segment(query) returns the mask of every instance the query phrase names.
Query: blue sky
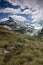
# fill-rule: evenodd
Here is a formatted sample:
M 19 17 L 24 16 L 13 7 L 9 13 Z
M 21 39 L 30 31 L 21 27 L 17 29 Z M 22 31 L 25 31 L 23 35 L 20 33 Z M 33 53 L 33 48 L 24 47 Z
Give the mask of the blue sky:
M 8 19 L 9 15 L 10 16 L 16 19 L 21 21 L 34 22 L 40 22 L 38 21 L 43 20 L 43 14 L 42 16 L 43 10 L 43 0 L 0 0 L 0 20 L 7 19 Z

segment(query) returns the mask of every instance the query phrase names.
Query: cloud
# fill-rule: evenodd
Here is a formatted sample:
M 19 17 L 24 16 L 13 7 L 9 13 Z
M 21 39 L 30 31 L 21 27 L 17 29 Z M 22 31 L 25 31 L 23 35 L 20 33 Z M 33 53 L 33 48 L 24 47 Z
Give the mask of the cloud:
M 9 17 L 9 13 L 10 13 L 10 17 L 11 16 L 18 20 L 23 21 L 21 20 L 25 21 L 29 20 L 31 23 L 31 21 L 34 22 L 40 22 L 38 21 L 43 20 L 43 0 L 5 0 L 7 1 L 3 0 L 5 2 L 3 3 L 2 1 L 2 0 L 0 0 L 0 6 L 1 10 L 0 8 L 0 13 L 8 13 L 8 17 Z M 31 16 L 32 18 L 34 20 L 31 20 Z M 3 4 L 3 5 L 2 7 L 2 2 Z M 11 15 L 12 13 L 13 15 L 14 16 Z M 1 14 L 0 17 L 1 19 Z M 6 16 L 7 18 L 7 15 Z M 2 17 L 3 17 L 3 16 L 2 15 Z
M 8 20 L 9 17 L 12 17 L 14 20 L 18 20 L 19 22 L 23 22 L 28 20 L 26 18 L 22 16 L 16 15 L 12 14 L 14 15 L 10 15 L 7 17 L 0 19 L 2 21 Z
M 9 19 L 8 18 L 5 18 L 1 19 L 1 21 L 5 21 Z
M 31 19 L 31 17 L 30 17 L 32 13 L 32 12 L 29 8 L 29 7 L 20 6 L 22 7 L 17 9 L 6 7 L 8 8 L 2 9 L 0 9 L 0 13 L 10 13 L 10 15 L 15 15 L 25 17 L 27 19 Z M 3 14 L 3 16 L 4 16 L 4 15 Z
M 25 6 L 29 5 L 32 6 L 39 6 L 43 5 L 43 0 L 7 0 L 10 2 L 14 4 L 14 3 L 21 4 Z
M 21 11 L 24 12 L 25 10 L 29 10 L 29 7 L 25 7 L 21 6 Z
M 0 9 L 9 7 L 12 8 L 16 9 L 20 8 L 20 5 L 13 5 L 13 4 L 6 0 L 1 0 L 0 3 Z
M 9 16 L 16 20 L 21 21 L 21 22 L 26 21 L 26 18 L 22 16 L 15 15 L 11 15 Z
M 39 8 L 43 8 L 43 0 L 37 0 L 37 4 L 39 5 Z
M 42 16 L 43 17 L 42 13 L 43 14 L 42 10 L 43 12 L 43 0 L 7 0 L 10 2 L 14 5 L 16 2 L 16 4 L 20 4 L 23 9 L 23 5 L 25 8 L 26 6 L 38 11 L 38 14 L 34 15 L 36 19 L 37 17 L 37 20 L 39 15 L 40 20 Z M 31 11 L 28 10 L 30 9 L 27 9 L 22 12 L 26 14 L 27 14 L 31 12 Z
M 27 15 L 31 13 L 32 13 L 32 11 L 28 9 L 27 9 L 23 11 L 23 14 L 27 14 Z
M 2 9 L 0 9 L 1 14 L 2 13 L 7 13 L 5 12 L 13 14 L 21 13 L 20 9 L 16 9 L 7 7 L 8 8 Z
M 34 19 L 33 22 L 40 22 L 40 20 L 43 20 L 43 13 L 42 15 L 43 11 L 43 10 L 39 10 L 41 11 L 35 11 L 37 12 L 33 14 L 32 18 Z
M 0 0 L 0 8 L 4 7 L 2 8 L 8 7 L 13 8 L 11 7 L 16 8 L 20 8 L 20 4 L 22 6 L 26 6 L 38 9 L 39 8 L 43 8 L 43 0 Z M 16 5 L 16 6 L 15 7 L 15 5 Z
M 34 25 L 33 23 L 34 28 L 38 30 L 42 29 L 42 26 L 39 24 L 35 23 Z

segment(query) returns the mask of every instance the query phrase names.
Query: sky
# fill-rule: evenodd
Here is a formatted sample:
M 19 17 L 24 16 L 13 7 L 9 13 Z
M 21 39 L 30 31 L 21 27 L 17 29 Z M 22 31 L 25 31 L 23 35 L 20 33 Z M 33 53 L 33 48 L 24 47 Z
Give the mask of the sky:
M 7 20 L 10 16 L 15 19 L 19 21 L 23 21 L 31 23 L 36 22 L 34 23 L 39 23 L 40 21 L 43 22 L 43 0 L 0 0 L 0 21 Z

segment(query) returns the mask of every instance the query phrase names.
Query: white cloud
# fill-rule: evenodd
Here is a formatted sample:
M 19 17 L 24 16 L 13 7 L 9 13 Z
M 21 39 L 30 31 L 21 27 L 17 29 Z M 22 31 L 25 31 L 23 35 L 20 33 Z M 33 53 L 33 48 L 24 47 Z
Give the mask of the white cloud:
M 9 15 L 10 18 L 11 16 L 14 20 L 18 20 L 20 22 L 28 21 L 27 20 L 25 17 L 16 15 Z M 5 18 L 1 19 L 1 21 L 5 21 L 9 19 L 8 18 Z
M 43 21 L 40 20 L 43 20 L 43 10 L 38 10 L 35 14 L 33 14 L 32 18 L 33 18 L 33 21 L 32 21 L 33 22 L 33 25 L 35 29 L 38 29 L 38 30 L 43 28 L 43 23 L 42 23 Z M 42 24 L 42 25 L 41 25 Z
M 13 4 L 13 5 L 18 4 L 25 6 L 33 7 L 36 8 L 40 8 L 38 7 L 43 8 L 42 6 L 43 4 L 43 0 L 8 0 L 9 2 Z
M 40 24 L 35 23 L 33 24 L 34 28 L 39 30 L 43 28 L 42 27 Z
M 8 18 L 4 18 L 0 20 L 0 21 L 4 21 L 8 20 Z
M 21 16 L 15 15 L 11 15 L 12 18 L 21 22 L 22 20 L 22 22 L 28 20 L 26 18 Z
M 41 10 L 39 11 L 34 14 L 33 14 L 32 18 L 34 19 L 33 22 L 40 22 L 40 20 L 43 20 L 43 10 Z
M 23 11 L 24 14 L 28 14 L 32 13 L 32 11 L 28 9 Z
M 22 9 L 24 9 L 27 6 L 27 7 L 32 7 L 33 9 L 36 9 L 38 11 L 32 12 L 30 9 L 26 9 L 26 10 L 24 10 L 23 12 L 21 12 L 20 8 L 19 9 L 13 9 L 13 8 L 5 8 L 5 9 L 0 10 L 0 12 L 3 12 L 3 13 L 12 13 L 12 14 L 18 14 L 18 13 L 21 14 L 22 13 L 22 14 L 27 14 L 27 15 L 31 13 L 33 15 L 32 18 L 33 18 L 33 21 L 32 22 L 39 22 L 40 20 L 43 20 L 43 7 L 41 6 L 43 4 L 43 1 L 42 0 L 8 0 L 10 3 L 12 3 L 14 6 L 15 4 L 20 4 Z M 19 21 L 26 21 L 26 18 L 21 16 L 13 15 L 13 16 L 11 15 L 12 17 L 14 17 L 16 20 L 19 20 Z M 40 1 L 40 2 L 39 1 Z M 39 2 L 39 3 L 38 3 Z M 42 3 L 42 4 L 41 3 Z
M 6 9 L 1 9 L 0 12 L 5 13 L 10 13 L 14 14 L 21 13 L 20 9 L 16 9 L 10 8 L 4 8 Z

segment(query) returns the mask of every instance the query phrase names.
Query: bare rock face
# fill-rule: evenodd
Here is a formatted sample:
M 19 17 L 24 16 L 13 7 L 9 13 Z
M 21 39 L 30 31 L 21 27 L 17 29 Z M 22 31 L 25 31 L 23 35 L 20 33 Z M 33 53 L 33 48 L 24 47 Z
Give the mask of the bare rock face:
M 39 33 L 41 29 L 39 30 L 40 29 L 35 29 L 34 26 L 30 25 L 32 24 L 27 25 L 26 23 L 21 23 L 20 21 L 16 20 L 11 17 L 9 17 L 9 19 L 5 21 L 0 22 L 0 27 L 3 27 L 8 29 L 11 30 L 23 33 L 26 33 L 28 35 L 34 36 L 33 35 L 37 36 L 38 35 L 38 31 Z M 19 24 L 19 22 L 20 22 L 20 23 Z
M 9 17 L 9 22 L 13 22 L 13 18 L 11 17 Z
M 5 21 L 0 22 L 0 27 L 5 27 L 8 26 L 6 27 L 12 29 L 12 30 L 17 28 L 17 24 L 13 19 L 12 17 L 9 17 L 9 19 Z

